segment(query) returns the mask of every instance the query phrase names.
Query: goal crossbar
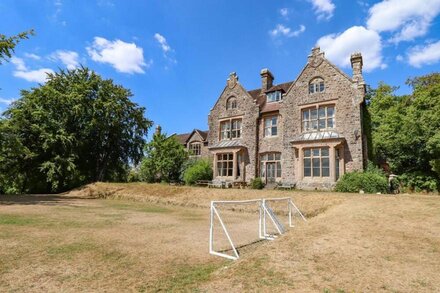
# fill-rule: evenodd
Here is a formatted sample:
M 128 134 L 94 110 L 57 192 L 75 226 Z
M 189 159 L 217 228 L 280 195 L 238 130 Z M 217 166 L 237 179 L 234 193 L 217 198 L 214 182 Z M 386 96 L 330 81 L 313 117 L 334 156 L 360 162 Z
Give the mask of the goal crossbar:
M 272 209 L 268 204 L 269 202 L 286 201 L 287 203 L 289 227 L 294 227 L 292 221 L 292 210 L 297 211 L 303 220 L 306 221 L 305 217 L 294 203 L 290 197 L 284 197 L 282 198 L 252 199 L 253 200 L 227 200 L 211 201 L 210 212 L 210 224 L 209 247 L 210 254 L 223 257 L 234 260 L 236 260 L 240 257 L 236 246 L 217 208 L 217 205 L 248 204 L 257 204 L 258 208 L 258 231 L 259 239 L 274 240 L 276 236 L 267 233 L 267 220 L 269 219 L 280 235 L 285 233 L 286 231 L 283 225 Z M 216 217 L 219 222 L 223 232 L 227 239 L 232 251 L 233 256 L 216 250 L 214 249 L 214 223 Z

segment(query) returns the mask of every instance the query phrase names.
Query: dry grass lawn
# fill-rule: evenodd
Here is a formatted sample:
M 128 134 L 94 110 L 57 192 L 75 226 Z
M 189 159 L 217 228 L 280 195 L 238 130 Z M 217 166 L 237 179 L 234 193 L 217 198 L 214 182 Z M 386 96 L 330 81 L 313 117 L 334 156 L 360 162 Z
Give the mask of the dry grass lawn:
M 225 190 L 141 184 L 108 184 L 98 183 L 66 194 L 10 197 L 0 196 L 0 292 L 30 291 L 35 292 L 61 292 L 95 291 L 116 292 L 127 291 L 150 292 L 164 291 L 239 292 L 245 291 L 278 292 L 292 291 L 307 292 L 440 292 L 440 197 L 423 195 L 388 196 L 384 195 L 356 195 L 321 192 Z M 246 249 L 239 261 L 234 262 L 208 255 L 209 203 L 215 199 L 246 199 L 279 196 L 291 196 L 308 218 L 308 222 L 297 226 L 275 241 L 264 242 Z

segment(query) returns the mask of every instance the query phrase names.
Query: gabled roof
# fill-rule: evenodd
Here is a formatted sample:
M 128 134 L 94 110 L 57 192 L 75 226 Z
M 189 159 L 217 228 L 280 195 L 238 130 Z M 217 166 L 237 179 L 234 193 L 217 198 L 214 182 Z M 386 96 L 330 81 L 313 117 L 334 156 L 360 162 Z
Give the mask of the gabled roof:
M 188 139 L 192 133 L 186 133 L 182 134 L 175 134 L 176 139 L 182 144 L 186 144 L 186 143 Z
M 182 144 L 186 144 L 191 136 L 196 132 L 202 137 L 203 141 L 206 141 L 208 137 L 209 132 L 208 130 L 204 131 L 198 129 L 194 129 L 193 131 L 189 133 L 179 134 L 175 134 L 177 140 Z
M 267 93 L 280 90 L 283 92 L 287 92 L 287 91 L 292 83 L 294 82 L 293 81 L 289 82 L 288 82 L 280 84 L 273 86 L 265 92 Z
M 267 101 L 266 95 L 261 93 L 261 89 L 255 89 L 247 92 L 257 101 L 257 103 L 260 107 L 260 109 L 261 113 L 265 113 L 269 112 L 278 111 L 280 106 L 278 102 L 268 103 L 266 103 Z M 275 91 L 282 91 L 283 93 L 287 92 L 287 91 L 293 82 L 292 80 L 291 82 L 287 82 L 272 86 L 271 88 L 266 91 L 266 93 L 272 92 Z

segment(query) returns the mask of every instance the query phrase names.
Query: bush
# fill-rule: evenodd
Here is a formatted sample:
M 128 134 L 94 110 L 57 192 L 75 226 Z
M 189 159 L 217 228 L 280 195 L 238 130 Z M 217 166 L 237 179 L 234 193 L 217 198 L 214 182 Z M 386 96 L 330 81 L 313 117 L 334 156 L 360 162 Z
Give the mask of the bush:
M 130 169 L 127 175 L 127 182 L 131 183 L 132 182 L 140 182 L 141 180 L 138 170 L 133 168 L 134 169 Z
M 336 184 L 335 191 L 340 192 L 348 192 L 357 193 L 361 190 L 367 193 L 388 193 L 388 182 L 386 177 L 382 174 L 377 171 L 366 171 L 362 172 L 357 171 L 344 174 Z
M 251 180 L 250 185 L 252 189 L 262 189 L 264 188 L 264 184 L 261 178 L 257 177 L 257 178 Z
M 427 175 L 421 172 L 415 172 L 411 173 L 406 173 L 398 176 L 399 181 L 402 188 L 402 191 L 407 192 L 434 192 L 438 191 L 439 185 L 439 181 L 433 176 Z
M 201 180 L 212 180 L 213 174 L 212 167 L 210 161 L 202 159 L 198 160 L 186 169 L 183 176 L 183 179 L 187 185 L 192 185 L 196 183 L 196 181 Z

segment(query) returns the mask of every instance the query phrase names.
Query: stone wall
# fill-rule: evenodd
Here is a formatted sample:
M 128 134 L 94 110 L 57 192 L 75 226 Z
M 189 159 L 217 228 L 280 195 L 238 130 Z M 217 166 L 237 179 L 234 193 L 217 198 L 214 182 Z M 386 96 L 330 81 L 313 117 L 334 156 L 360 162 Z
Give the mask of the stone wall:
M 247 149 L 247 153 L 245 153 L 243 159 L 245 163 L 245 168 L 246 180 L 248 181 L 255 177 L 256 163 L 256 155 L 257 147 L 256 143 L 257 139 L 257 120 L 259 116 L 259 108 L 256 102 L 242 86 L 238 81 L 238 77 L 234 74 L 231 74 L 226 87 L 224 89 L 217 102 L 212 109 L 208 118 L 209 126 L 209 139 L 208 137 L 209 146 L 212 146 L 219 142 L 220 136 L 220 122 L 225 119 L 230 118 L 242 118 L 242 130 L 241 137 L 239 140 L 243 146 Z M 226 103 L 229 97 L 236 97 L 237 101 L 237 109 L 226 109 Z M 217 152 L 221 152 L 221 150 L 217 150 Z

